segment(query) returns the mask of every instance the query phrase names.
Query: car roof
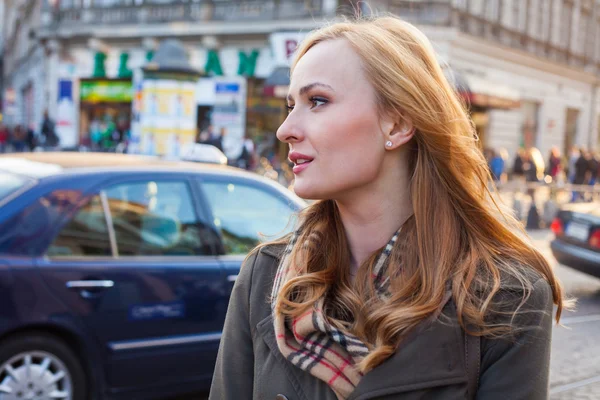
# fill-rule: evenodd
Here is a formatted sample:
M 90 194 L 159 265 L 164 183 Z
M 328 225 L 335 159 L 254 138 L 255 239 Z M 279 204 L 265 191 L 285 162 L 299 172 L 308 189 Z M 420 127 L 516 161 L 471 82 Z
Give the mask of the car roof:
M 166 160 L 158 157 L 116 153 L 74 152 L 33 152 L 29 153 L 0 154 L 0 169 L 35 178 L 41 178 L 60 174 L 80 172 L 92 172 L 108 170 L 119 171 L 162 170 L 167 171 L 171 170 L 201 172 L 221 172 L 225 171 L 229 174 L 244 174 L 241 170 L 225 166 L 173 160 Z

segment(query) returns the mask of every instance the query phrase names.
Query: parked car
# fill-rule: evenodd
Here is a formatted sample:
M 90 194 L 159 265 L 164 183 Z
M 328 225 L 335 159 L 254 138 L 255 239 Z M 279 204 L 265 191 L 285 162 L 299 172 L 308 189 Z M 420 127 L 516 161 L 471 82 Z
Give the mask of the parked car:
M 596 203 L 578 203 L 565 206 L 559 211 L 551 226 L 556 238 L 551 243 L 551 249 L 555 258 L 562 264 L 580 271 L 600 278 L 600 209 Z
M 225 166 L 163 161 L 156 158 L 118 154 L 74 153 L 29 153 L 0 156 L 0 398 L 21 399 L 151 399 L 207 390 L 210 384 L 231 289 L 247 252 L 267 235 L 281 235 L 291 230 L 294 216 L 306 203 L 286 189 L 266 178 Z

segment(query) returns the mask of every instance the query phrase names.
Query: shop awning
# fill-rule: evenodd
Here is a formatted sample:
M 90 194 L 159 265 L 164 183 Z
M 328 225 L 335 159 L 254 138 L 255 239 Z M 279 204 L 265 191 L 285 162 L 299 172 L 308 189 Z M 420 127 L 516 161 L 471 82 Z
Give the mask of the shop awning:
M 265 86 L 289 86 L 290 82 L 290 68 L 282 66 L 283 67 L 276 67 L 269 77 L 265 80 Z
M 495 108 L 506 109 L 519 108 L 521 98 L 519 92 L 509 86 L 491 81 L 487 79 L 471 74 L 465 74 L 463 77 L 467 83 L 469 90 L 469 95 L 468 100 L 471 105 L 487 108 Z
M 268 78 L 265 80 L 263 92 L 265 96 L 280 97 L 286 97 L 288 90 L 290 82 L 290 67 L 280 66 L 282 67 L 276 67 Z
M 498 108 L 507 109 L 520 107 L 520 95 L 518 91 L 506 85 L 494 82 L 488 79 L 473 74 L 460 72 L 448 66 L 444 67 L 444 74 L 451 84 L 456 88 L 458 93 L 471 105 L 487 108 Z

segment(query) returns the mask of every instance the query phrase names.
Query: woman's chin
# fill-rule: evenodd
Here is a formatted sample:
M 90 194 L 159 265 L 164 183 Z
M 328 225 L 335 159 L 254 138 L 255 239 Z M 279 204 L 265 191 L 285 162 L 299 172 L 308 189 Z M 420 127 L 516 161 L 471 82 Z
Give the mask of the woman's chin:
M 322 191 L 315 190 L 314 185 L 307 184 L 307 182 L 302 182 L 297 179 L 294 183 L 293 190 L 295 194 L 304 199 L 309 200 L 318 200 L 324 198 Z

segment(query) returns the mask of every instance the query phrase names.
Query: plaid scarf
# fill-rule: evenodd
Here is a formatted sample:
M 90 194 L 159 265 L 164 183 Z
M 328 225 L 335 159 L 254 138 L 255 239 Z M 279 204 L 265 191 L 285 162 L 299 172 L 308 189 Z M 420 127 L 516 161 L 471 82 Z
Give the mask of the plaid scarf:
M 276 338 L 279 349 L 286 359 L 296 366 L 327 383 L 335 393 L 339 399 L 347 399 L 363 377 L 356 365 L 368 355 L 370 351 L 368 346 L 357 337 L 348 332 L 342 331 L 330 324 L 324 313 L 324 298 L 320 298 L 311 310 L 291 321 L 275 310 L 276 300 L 280 290 L 287 281 L 301 274 L 296 267 L 291 265 L 290 255 L 301 233 L 299 228 L 293 235 L 284 252 L 275 277 L 271 298 L 271 302 Z M 375 289 L 379 298 L 383 300 L 392 296 L 389 291 L 390 281 L 387 271 L 388 258 L 401 230 L 401 227 L 393 236 L 377 259 L 372 276 Z

